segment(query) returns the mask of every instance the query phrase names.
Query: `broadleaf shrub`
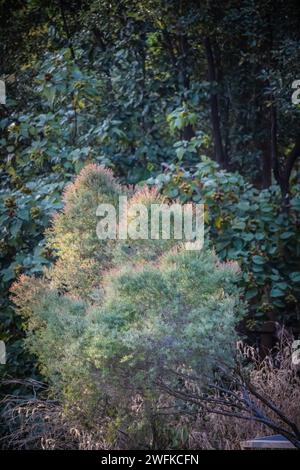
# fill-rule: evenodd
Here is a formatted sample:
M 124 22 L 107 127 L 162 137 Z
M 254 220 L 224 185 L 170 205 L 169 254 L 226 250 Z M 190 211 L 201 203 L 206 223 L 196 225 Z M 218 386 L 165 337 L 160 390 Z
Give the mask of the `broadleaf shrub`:
M 283 211 L 280 188 L 276 185 L 264 190 L 258 190 L 237 173 L 232 173 L 221 170 L 216 163 L 204 156 L 194 172 L 175 166 L 170 166 L 169 171 L 150 180 L 148 184 L 157 186 L 166 197 L 179 199 L 183 202 L 191 201 L 204 203 L 206 210 L 205 219 L 211 243 L 221 260 L 236 260 L 240 265 L 243 273 L 241 282 L 253 316 L 248 325 L 254 327 L 264 320 L 279 321 L 290 327 L 299 324 L 300 314 L 300 205 L 299 186 L 293 185 L 289 211 Z
M 35 370 L 31 357 L 24 353 L 22 346 L 23 330 L 21 316 L 15 315 L 14 310 L 9 300 L 9 286 L 23 273 L 37 275 L 41 274 L 44 268 L 50 265 L 53 260 L 53 253 L 45 246 L 44 233 L 55 211 L 61 209 L 61 193 L 65 184 L 61 182 L 57 176 L 52 174 L 44 178 L 40 177 L 25 182 L 19 178 L 12 178 L 16 187 L 7 187 L 3 180 L 1 184 L 0 197 L 0 215 L 1 231 L 0 254 L 0 305 L 1 309 L 0 318 L 0 339 L 5 341 L 7 353 L 7 365 L 0 365 L 0 375 L 3 380 L 10 377 L 35 376 Z

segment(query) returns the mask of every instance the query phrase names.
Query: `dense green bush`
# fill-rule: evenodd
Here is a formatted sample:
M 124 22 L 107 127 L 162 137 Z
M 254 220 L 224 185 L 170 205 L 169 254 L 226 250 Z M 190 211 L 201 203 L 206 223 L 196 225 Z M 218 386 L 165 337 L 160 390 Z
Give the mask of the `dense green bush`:
M 148 443 L 153 438 L 154 424 L 159 421 L 161 430 L 167 432 L 169 418 L 160 416 L 159 409 L 164 401 L 157 383 L 170 370 L 193 370 L 202 376 L 204 384 L 213 374 L 216 363 L 221 360 L 230 361 L 236 337 L 235 328 L 244 311 L 237 282 L 240 275 L 237 263 L 220 263 L 215 254 L 206 249 L 202 251 L 188 251 L 178 243 L 168 250 L 164 240 L 129 240 L 133 255 L 127 252 L 128 245 L 99 241 L 96 237 L 96 208 L 99 202 L 108 201 L 114 202 L 117 194 L 127 191 L 116 183 L 111 174 L 101 167 L 90 165 L 83 170 L 65 194 L 65 207 L 56 217 L 48 238 L 57 251 L 58 259 L 53 268 L 47 270 L 42 279 L 24 276 L 12 288 L 15 303 L 27 326 L 27 343 L 29 350 L 37 356 L 41 371 L 50 383 L 53 391 L 67 406 L 76 404 L 75 409 L 93 423 L 93 415 L 110 417 L 110 423 L 105 433 L 115 439 L 115 430 L 120 429 L 127 433 L 141 437 L 146 433 Z M 130 201 L 157 201 L 161 199 L 156 192 L 144 190 L 132 196 Z M 93 269 L 87 272 L 81 266 L 87 259 Z
M 299 185 L 293 186 L 289 210 L 283 210 L 280 189 L 276 184 L 265 190 L 258 190 L 245 180 L 241 175 L 220 170 L 217 164 L 203 157 L 201 162 L 197 164 L 195 171 L 188 171 L 178 166 L 171 166 L 169 171 L 149 181 L 159 187 L 168 198 L 177 198 L 184 202 L 188 201 L 203 202 L 206 208 L 207 233 L 221 260 L 238 260 L 243 273 L 241 285 L 246 290 L 246 297 L 251 307 L 254 322 L 269 319 L 296 326 L 300 318 L 300 207 Z M 249 325 L 254 325 L 251 321 Z
M 149 243 L 149 240 L 139 239 L 134 240 L 129 237 L 124 240 L 119 240 L 115 247 L 113 259 L 116 266 L 126 263 L 138 264 L 147 261 L 153 261 L 172 247 L 177 242 L 173 238 L 169 239 L 163 239 L 162 234 L 163 227 L 161 223 L 159 229 L 159 236 L 160 238 Z M 139 225 L 138 216 L 135 212 L 136 205 L 141 204 L 147 208 L 149 215 L 151 208 L 151 204 L 159 205 L 168 203 L 166 198 L 159 194 L 155 188 L 149 189 L 146 185 L 141 189 L 137 189 L 133 196 L 128 200 L 128 215 L 127 217 L 128 223 L 135 223 Z M 150 224 L 151 220 L 149 216 L 148 225 L 148 234 L 152 233 Z M 170 222 L 170 230 L 172 234 L 172 222 Z
M 96 213 L 97 208 L 100 203 L 110 203 L 118 206 L 118 195 L 127 194 L 127 189 L 117 184 L 110 171 L 100 166 L 90 164 L 84 168 L 74 182 L 68 185 L 64 193 L 64 210 L 55 216 L 51 229 L 48 231 L 47 246 L 54 251 L 58 257 L 58 261 L 51 269 L 49 275 L 52 286 L 63 291 L 72 292 L 73 295 L 86 295 L 90 293 L 95 282 L 99 284 L 101 277 L 101 271 L 109 269 L 112 259 L 112 251 L 111 242 L 107 240 L 99 240 L 95 229 Z
M 105 291 L 103 305 L 94 310 L 96 329 L 89 350 L 90 359 L 101 372 L 104 383 L 114 385 L 114 394 L 118 396 L 116 403 L 120 400 L 124 390 L 129 387 L 133 391 L 153 390 L 153 383 L 169 369 L 175 370 L 179 367 L 189 367 L 200 372 L 204 380 L 212 372 L 214 364 L 221 359 L 230 360 L 234 336 L 234 328 L 241 314 L 237 289 L 233 287 L 238 275 L 238 265 L 220 264 L 215 255 L 208 252 L 195 252 L 187 251 L 183 248 L 175 248 L 154 262 L 132 267 L 130 265 L 109 273 L 104 283 Z

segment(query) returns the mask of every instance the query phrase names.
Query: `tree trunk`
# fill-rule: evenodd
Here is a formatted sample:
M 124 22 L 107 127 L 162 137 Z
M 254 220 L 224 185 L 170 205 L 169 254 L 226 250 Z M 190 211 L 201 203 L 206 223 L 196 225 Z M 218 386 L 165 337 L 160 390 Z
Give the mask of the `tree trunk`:
M 220 125 L 219 107 L 218 98 L 217 94 L 212 92 L 210 100 L 211 110 L 211 118 L 213 135 L 214 147 L 215 158 L 222 168 L 227 168 L 227 163 L 223 146 Z M 216 73 L 215 62 L 211 42 L 209 37 L 206 37 L 204 42 L 205 42 L 206 55 L 207 59 L 208 69 L 208 79 L 211 84 L 216 81 Z
M 289 184 L 290 178 L 292 171 L 297 159 L 300 155 L 300 135 L 298 135 L 295 142 L 294 146 L 287 158 L 286 163 L 284 169 L 281 173 L 281 185 L 280 183 L 283 198 L 284 202 L 288 203 L 290 186 Z
M 189 45 L 185 33 L 181 32 L 180 37 L 180 54 L 182 58 L 181 61 L 181 74 L 183 86 L 183 101 L 185 98 L 185 96 L 190 88 L 190 80 L 188 66 L 188 62 L 187 60 L 189 52 Z M 189 123 L 182 131 L 181 139 L 185 140 L 190 141 L 195 135 L 194 127 Z
M 270 149 L 268 145 L 264 142 L 261 146 L 263 159 L 263 168 L 262 183 L 262 187 L 267 189 L 270 185 L 271 187 L 272 179 L 272 162 Z

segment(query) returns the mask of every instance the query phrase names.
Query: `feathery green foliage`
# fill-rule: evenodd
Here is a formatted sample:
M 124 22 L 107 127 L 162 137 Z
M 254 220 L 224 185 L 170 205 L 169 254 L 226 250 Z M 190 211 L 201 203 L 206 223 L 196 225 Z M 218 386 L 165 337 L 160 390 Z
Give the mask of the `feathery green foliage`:
M 116 202 L 117 195 L 126 193 L 126 188 L 121 188 L 110 174 L 101 167 L 87 166 L 65 193 L 65 208 L 55 219 L 50 235 L 50 241 L 57 251 L 58 258 L 53 268 L 46 271 L 43 280 L 22 276 L 12 289 L 14 300 L 19 312 L 25 319 L 27 326 L 27 346 L 37 356 L 42 372 L 67 407 L 76 403 L 76 409 L 90 417 L 96 411 L 111 416 L 111 425 L 118 427 L 123 426 L 130 433 L 146 432 L 158 411 L 161 394 L 158 381 L 172 370 L 193 370 L 203 377 L 203 383 L 214 374 L 215 365 L 221 360 L 230 361 L 236 337 L 235 328 L 244 311 L 237 285 L 239 270 L 237 263 L 220 263 L 216 255 L 209 251 L 186 251 L 183 244 L 174 241 L 167 246 L 165 240 L 130 240 L 133 252 L 122 257 L 118 242 L 111 243 L 98 240 L 96 236 L 96 205 L 104 201 Z M 160 200 L 156 192 L 145 190 L 132 196 L 128 205 L 138 201 L 147 203 Z M 87 259 L 90 263 L 88 274 L 83 268 Z M 92 296 L 96 285 L 100 295 Z M 160 426 L 167 426 L 167 419 Z

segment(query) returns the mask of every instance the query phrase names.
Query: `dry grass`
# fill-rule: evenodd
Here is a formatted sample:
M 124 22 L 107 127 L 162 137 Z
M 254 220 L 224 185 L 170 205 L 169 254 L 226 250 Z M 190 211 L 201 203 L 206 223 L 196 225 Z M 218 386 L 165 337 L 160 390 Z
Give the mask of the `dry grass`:
M 60 403 L 50 399 L 37 398 L 36 393 L 43 396 L 44 385 L 37 381 L 29 380 L 24 382 L 20 385 L 26 386 L 32 389 L 33 394 L 32 398 L 17 398 L 13 396 L 7 396 L 1 403 L 1 420 L 6 429 L 5 436 L 0 439 L 0 448 L 4 449 L 25 450 L 36 450 L 40 449 L 53 450 L 67 449 L 90 450 L 106 449 L 108 448 L 101 435 L 101 432 L 92 436 L 84 427 L 72 422 L 71 418 L 63 409 Z
M 275 404 L 277 408 L 300 428 L 300 385 L 299 368 L 291 363 L 291 350 L 292 340 L 285 331 L 281 331 L 279 343 L 273 354 L 267 357 L 262 361 L 259 360 L 258 352 L 252 348 L 242 345 L 241 350 L 242 355 L 249 360 L 253 367 L 250 373 L 251 383 L 262 395 Z M 259 436 L 275 434 L 271 430 L 264 425 L 255 421 L 241 419 L 215 414 L 210 414 L 206 416 L 198 416 L 197 421 L 190 435 L 190 440 L 189 447 L 195 449 L 240 449 L 240 442 L 244 440 L 251 439 Z M 278 417 L 260 403 L 256 404 L 272 419 L 278 422 Z
M 120 431 L 118 440 L 108 444 L 104 437 L 103 428 L 107 430 L 109 421 L 99 414 L 98 423 L 96 418 L 97 409 L 93 418 L 93 427 L 89 428 L 80 423 L 85 423 L 85 419 L 74 419 L 74 409 L 71 416 L 62 407 L 60 403 L 44 398 L 44 385 L 34 381 L 28 381 L 27 386 L 31 387 L 32 399 L 9 396 L 2 401 L 1 419 L 7 430 L 5 437 L 0 440 L 0 447 L 8 449 L 80 449 L 84 450 L 137 448 L 136 443 L 132 442 L 126 434 Z M 254 349 L 244 345 L 239 345 L 243 356 L 247 359 L 252 368 L 250 373 L 251 383 L 263 396 L 272 401 L 285 416 L 293 421 L 300 427 L 300 384 L 299 371 L 291 362 L 291 339 L 283 332 L 280 337 L 279 345 L 272 355 L 260 361 L 257 353 Z M 274 434 L 267 427 L 260 423 L 217 414 L 206 414 L 200 413 L 191 419 L 185 415 L 177 416 L 173 423 L 179 438 L 177 442 L 178 448 L 193 449 L 240 449 L 240 442 L 249 439 L 268 434 Z M 259 407 L 271 418 L 278 422 L 278 417 L 273 414 L 259 402 Z M 164 405 L 169 405 L 167 395 L 163 399 Z M 149 448 L 149 442 L 144 444 Z

